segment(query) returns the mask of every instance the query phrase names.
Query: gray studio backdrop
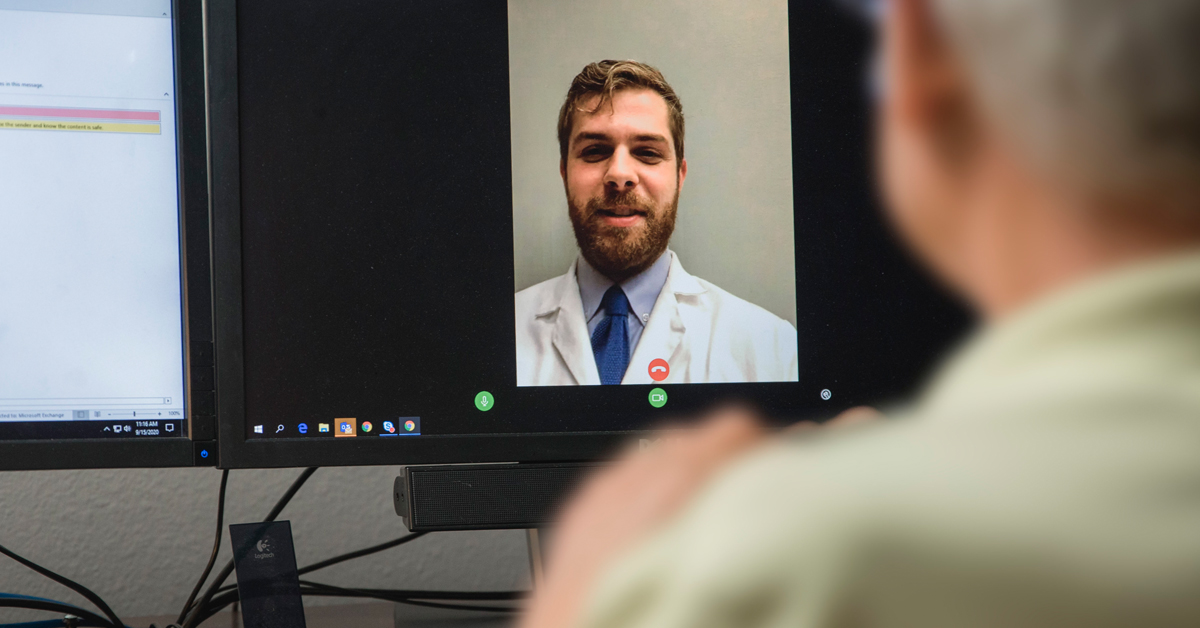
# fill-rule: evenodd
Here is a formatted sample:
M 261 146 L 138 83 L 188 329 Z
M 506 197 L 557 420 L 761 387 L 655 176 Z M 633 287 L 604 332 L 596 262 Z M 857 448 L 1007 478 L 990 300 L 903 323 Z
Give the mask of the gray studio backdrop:
M 659 67 L 682 100 L 687 123 L 686 151 L 690 173 L 681 196 L 677 228 L 671 244 L 687 270 L 796 324 L 788 29 L 786 0 L 509 0 L 509 32 L 513 157 L 515 287 L 518 291 L 565 272 L 577 253 L 558 167 L 557 115 L 572 79 L 587 63 L 603 59 L 635 59 Z

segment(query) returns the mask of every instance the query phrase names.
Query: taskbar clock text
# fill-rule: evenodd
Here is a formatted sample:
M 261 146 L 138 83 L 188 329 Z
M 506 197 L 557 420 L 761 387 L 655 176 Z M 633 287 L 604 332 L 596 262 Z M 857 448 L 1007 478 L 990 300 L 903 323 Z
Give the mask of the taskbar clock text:
M 60 440 L 134 438 L 178 438 L 187 436 L 186 420 L 180 419 L 132 419 L 122 420 L 13 421 L 0 422 L 0 441 L 11 440 Z

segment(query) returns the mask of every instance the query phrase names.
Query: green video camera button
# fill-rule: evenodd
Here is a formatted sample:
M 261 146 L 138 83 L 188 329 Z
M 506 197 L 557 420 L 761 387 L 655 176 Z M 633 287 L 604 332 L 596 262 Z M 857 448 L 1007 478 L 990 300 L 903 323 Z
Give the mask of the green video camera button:
M 655 388 L 649 392 L 649 404 L 656 408 L 661 408 L 666 405 L 668 398 L 666 391 L 661 388 Z

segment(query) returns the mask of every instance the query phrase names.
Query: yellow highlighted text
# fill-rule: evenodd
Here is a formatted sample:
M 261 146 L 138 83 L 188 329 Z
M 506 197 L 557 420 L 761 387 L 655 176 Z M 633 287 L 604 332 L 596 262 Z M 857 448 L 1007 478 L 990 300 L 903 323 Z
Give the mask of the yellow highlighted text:
M 161 134 L 161 124 L 143 124 L 119 122 L 90 122 L 15 119 L 0 119 L 0 130 L 68 131 L 83 132 L 109 133 Z

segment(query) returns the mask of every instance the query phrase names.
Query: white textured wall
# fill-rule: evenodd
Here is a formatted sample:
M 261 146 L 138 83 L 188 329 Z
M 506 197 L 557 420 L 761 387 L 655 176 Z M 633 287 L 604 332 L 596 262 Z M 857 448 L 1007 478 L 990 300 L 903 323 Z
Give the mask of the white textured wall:
M 215 526 L 215 502 L 221 472 L 211 469 L 0 472 L 0 544 L 95 590 L 123 617 L 178 612 L 208 558 Z M 473 533 L 435 533 L 398 548 L 311 574 L 308 579 L 334 584 L 377 587 L 485 590 L 525 588 L 529 585 L 527 547 L 522 531 Z M 299 566 L 394 538 L 406 533 L 389 500 L 396 467 L 353 467 L 319 469 L 279 518 L 291 520 Z M 299 469 L 233 471 L 229 477 L 226 523 L 254 522 L 262 518 L 299 473 Z M 79 603 L 85 602 L 67 590 L 0 555 L 0 592 L 19 593 Z M 47 614 L 0 609 L 0 623 L 48 618 Z M 217 570 L 230 554 L 227 528 Z

